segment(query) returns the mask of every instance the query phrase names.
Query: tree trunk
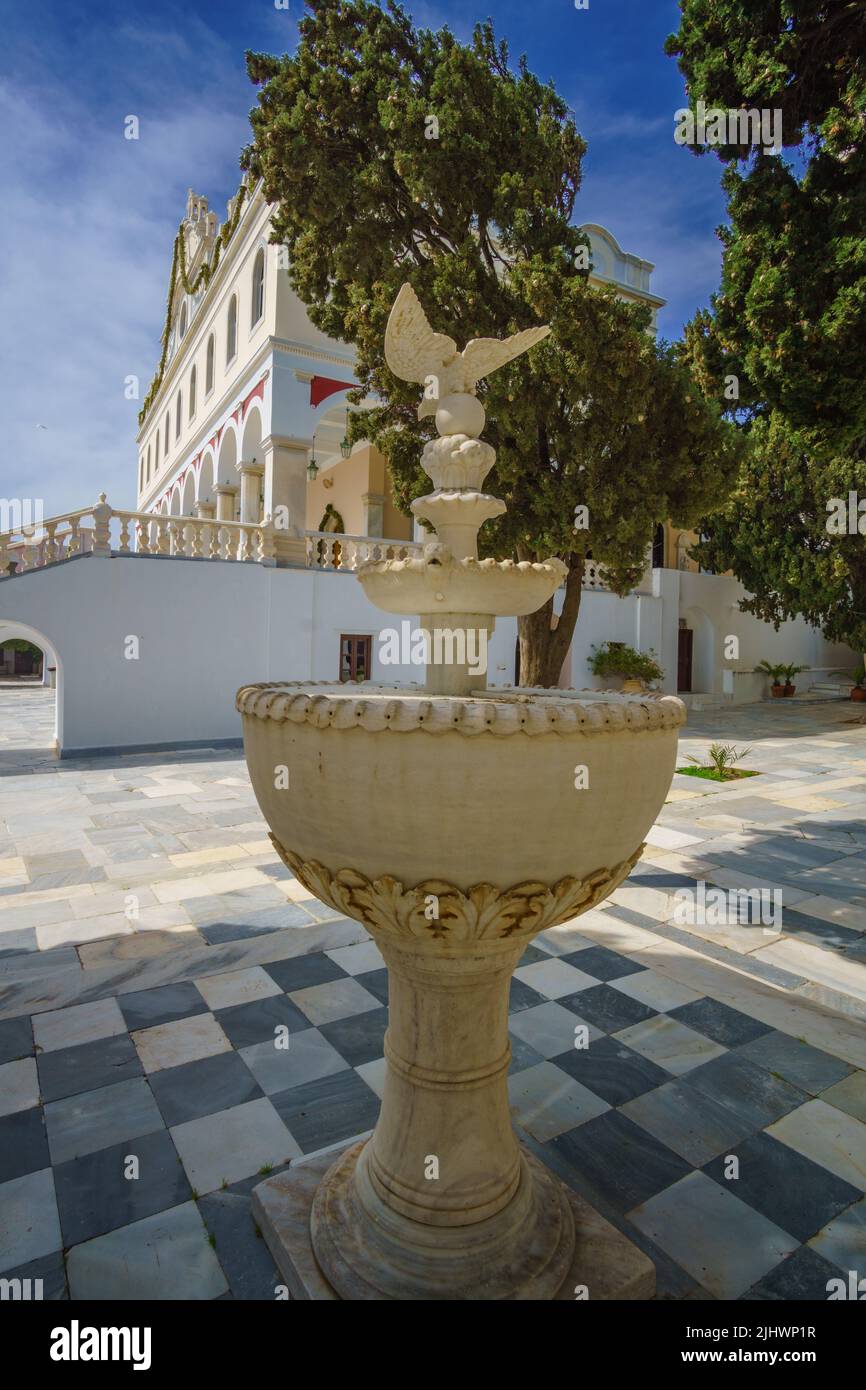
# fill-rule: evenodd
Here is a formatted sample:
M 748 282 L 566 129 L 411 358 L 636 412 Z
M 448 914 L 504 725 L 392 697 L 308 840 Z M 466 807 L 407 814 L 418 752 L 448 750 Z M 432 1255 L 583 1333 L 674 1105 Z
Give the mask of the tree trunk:
M 565 601 L 558 621 L 553 626 L 553 598 L 533 614 L 518 618 L 520 686 L 549 688 L 557 686 L 562 666 L 570 646 L 580 606 L 585 562 L 583 556 L 573 554 L 568 557 L 569 572 L 566 581 Z M 530 557 L 521 555 L 521 559 Z

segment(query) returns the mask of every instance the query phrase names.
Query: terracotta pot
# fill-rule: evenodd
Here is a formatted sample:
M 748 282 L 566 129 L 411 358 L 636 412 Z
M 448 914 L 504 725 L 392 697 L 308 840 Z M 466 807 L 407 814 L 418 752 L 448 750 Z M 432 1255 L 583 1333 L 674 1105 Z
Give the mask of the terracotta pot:
M 787 698 L 793 697 L 796 692 L 796 687 L 788 681 L 783 688 L 783 695 Z
M 784 696 L 785 692 L 785 687 L 780 684 L 773 684 L 771 687 L 771 691 L 773 698 L 780 698 Z
M 853 701 L 860 702 L 866 700 L 866 689 L 861 686 L 854 686 L 851 691 L 850 697 Z

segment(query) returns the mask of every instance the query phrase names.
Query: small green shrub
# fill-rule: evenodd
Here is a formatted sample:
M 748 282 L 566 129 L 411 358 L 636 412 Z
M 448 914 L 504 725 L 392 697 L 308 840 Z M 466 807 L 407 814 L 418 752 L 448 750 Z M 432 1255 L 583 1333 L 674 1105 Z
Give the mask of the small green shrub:
M 623 643 L 607 642 L 599 646 L 593 646 L 588 664 L 593 674 L 599 677 L 615 675 L 627 679 L 638 679 L 647 682 L 660 681 L 665 673 L 655 658 L 654 652 L 643 653 Z

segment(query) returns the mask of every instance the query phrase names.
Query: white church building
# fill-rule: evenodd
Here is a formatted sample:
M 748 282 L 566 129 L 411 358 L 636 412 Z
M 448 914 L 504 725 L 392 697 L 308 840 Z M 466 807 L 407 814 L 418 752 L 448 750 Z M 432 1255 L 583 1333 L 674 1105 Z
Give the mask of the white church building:
M 142 410 L 137 441 L 136 510 L 115 509 L 104 495 L 88 507 L 0 534 L 0 642 L 24 636 L 43 649 L 57 685 L 57 747 L 60 754 L 233 743 L 241 736 L 234 694 L 241 684 L 268 679 L 424 681 L 423 667 L 382 665 L 379 633 L 400 623 L 369 604 L 352 572 L 365 557 L 404 555 L 419 544 L 411 522 L 392 503 L 386 459 L 368 442 L 348 446 L 346 393 L 354 384 L 353 351 L 316 330 L 289 284 L 282 248 L 270 243 L 271 212 L 260 187 L 243 182 L 221 227 L 206 198 L 190 192 L 173 259 L 174 278 L 160 362 Z M 687 554 L 694 537 L 665 526 L 659 530 L 642 581 L 626 599 L 609 593 L 599 568 L 588 564 L 580 613 L 560 685 L 595 686 L 586 664 L 592 645 L 613 639 L 656 654 L 665 672 L 663 687 L 697 703 L 760 700 L 768 684 L 753 668 L 762 658 L 809 667 L 797 682 L 801 693 L 857 658 L 799 620 L 775 630 L 737 609 L 743 589 L 733 577 L 701 574 Z M 652 264 L 622 249 L 607 229 L 587 223 L 595 283 L 613 283 L 621 295 L 660 308 L 664 302 L 651 291 Z M 499 620 L 489 648 L 487 685 L 511 685 L 515 676 L 516 619 Z M 738 658 L 726 656 L 731 634 L 738 638 Z

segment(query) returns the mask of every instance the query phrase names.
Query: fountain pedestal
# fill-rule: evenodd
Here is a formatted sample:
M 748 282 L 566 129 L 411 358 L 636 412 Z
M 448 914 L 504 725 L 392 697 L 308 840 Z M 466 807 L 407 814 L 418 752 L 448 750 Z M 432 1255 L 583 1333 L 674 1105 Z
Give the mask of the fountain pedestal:
M 306 1172 L 303 1164 L 258 1186 L 253 1193 L 254 1215 L 294 1298 L 368 1300 L 549 1300 L 559 1298 L 647 1298 L 655 1292 L 653 1263 L 517 1142 L 509 1114 L 507 1076 L 511 1053 L 507 1028 L 509 983 L 524 945 L 504 942 L 451 951 L 380 940 L 390 974 L 390 1022 L 386 1042 L 387 1075 L 381 1114 L 371 1139 L 327 1155 Z
M 260 1226 L 293 1297 L 363 1300 L 506 1300 L 650 1297 L 655 1277 L 651 1262 L 519 1143 L 510 1124 L 508 1004 L 512 972 L 533 936 L 596 906 L 630 873 L 670 786 L 684 706 L 676 699 L 566 691 L 487 691 L 477 657 L 498 616 L 531 613 L 550 598 L 567 573 L 560 560 L 521 564 L 478 558 L 477 529 L 504 505 L 480 490 L 496 456 L 479 438 L 485 411 L 475 396 L 452 387 L 435 414 L 440 437 L 427 443 L 421 461 L 435 488 L 412 507 L 438 531 L 422 556 L 363 565 L 357 575 L 372 603 L 393 614 L 419 614 L 428 637 L 427 690 L 265 682 L 242 689 L 237 696 L 252 784 L 285 865 L 321 900 L 369 929 L 389 966 L 390 1020 L 385 1040 L 386 1075 L 381 1113 L 371 1139 L 295 1166 L 255 1188 L 252 1203 Z M 423 353 L 449 351 L 450 340 L 409 322 L 409 347 L 385 343 L 392 371 L 425 381 Z M 517 337 L 499 345 L 481 339 L 474 352 L 496 365 L 521 351 Z M 388 326 L 401 325 L 421 308 L 404 286 Z M 447 359 L 448 381 L 459 378 L 460 365 Z M 432 639 L 448 630 L 448 649 Z M 562 1052 L 576 1043 L 565 1030 Z

